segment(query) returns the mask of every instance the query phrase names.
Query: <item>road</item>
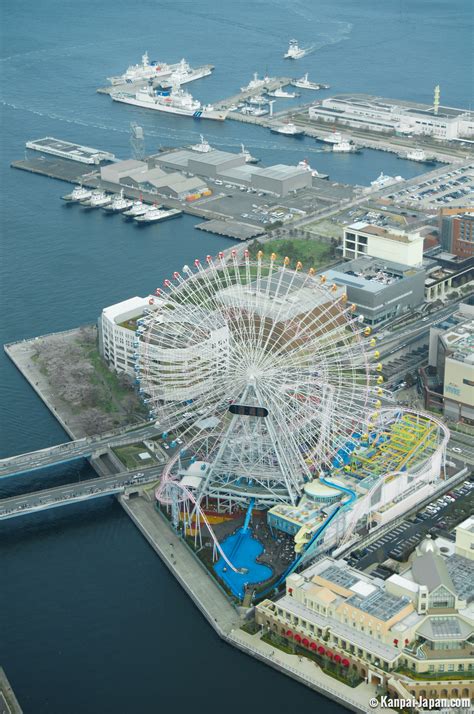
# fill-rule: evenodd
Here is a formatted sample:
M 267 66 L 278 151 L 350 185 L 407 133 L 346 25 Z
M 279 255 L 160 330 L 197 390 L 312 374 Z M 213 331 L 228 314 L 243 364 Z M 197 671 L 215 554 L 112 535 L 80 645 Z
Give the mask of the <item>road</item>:
M 74 503 L 124 492 L 127 487 L 151 483 L 159 479 L 163 467 L 161 465 L 142 471 L 132 471 L 70 484 L 12 497 L 0 500 L 0 520 L 5 520 L 35 512 L 42 511 Z
M 141 427 L 130 427 L 126 430 L 111 434 L 97 435 L 57 445 L 36 451 L 17 455 L 0 460 L 0 478 L 4 478 L 67 462 L 75 459 L 89 457 L 94 453 L 106 450 L 111 447 L 132 443 L 156 436 L 160 431 L 153 421 Z

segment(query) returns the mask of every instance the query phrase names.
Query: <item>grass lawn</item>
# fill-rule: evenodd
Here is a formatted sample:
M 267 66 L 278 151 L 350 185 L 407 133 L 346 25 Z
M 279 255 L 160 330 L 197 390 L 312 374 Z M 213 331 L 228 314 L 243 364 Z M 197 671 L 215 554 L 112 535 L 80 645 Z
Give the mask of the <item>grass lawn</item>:
M 145 460 L 141 460 L 137 455 L 145 452 L 149 453 L 143 443 L 139 443 L 137 444 L 133 444 L 120 447 L 114 447 L 113 451 L 121 461 L 127 469 L 133 469 L 141 467 L 146 468 L 149 466 L 156 465 L 156 461 L 151 454 L 152 458 Z
M 276 253 L 278 261 L 282 261 L 285 256 L 289 257 L 291 262 L 290 266 L 294 268 L 297 261 L 302 261 L 304 269 L 309 269 L 310 267 L 319 268 L 331 262 L 332 254 L 332 247 L 325 243 L 310 239 L 292 238 L 286 238 L 284 239 L 277 239 L 263 243 L 256 241 L 249 245 L 251 257 L 255 258 L 258 251 L 263 250 L 265 259 L 270 259 L 271 253 Z

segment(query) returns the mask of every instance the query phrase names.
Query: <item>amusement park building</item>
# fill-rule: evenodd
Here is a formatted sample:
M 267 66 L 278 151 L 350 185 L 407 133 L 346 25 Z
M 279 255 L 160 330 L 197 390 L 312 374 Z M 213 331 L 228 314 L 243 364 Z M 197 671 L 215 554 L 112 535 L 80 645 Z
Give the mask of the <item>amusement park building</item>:
M 102 356 L 112 368 L 119 372 L 125 372 L 133 377 L 135 362 L 134 358 L 137 322 L 144 314 L 145 309 L 154 309 L 150 301 L 157 301 L 152 296 L 144 297 L 136 296 L 103 309 L 102 313 L 98 321 L 99 345 L 99 351 Z
M 328 281 L 333 282 L 339 286 L 345 286 L 347 291 L 348 299 L 357 305 L 357 314 L 363 314 L 367 324 L 372 325 L 379 324 L 421 304 L 424 298 L 424 291 L 425 273 L 424 269 L 365 256 L 336 266 L 325 273 Z
M 472 655 L 474 644 L 474 614 L 463 591 L 464 580 L 474 574 L 468 570 L 472 562 L 459 556 L 458 568 L 463 569 L 464 579 L 454 583 L 443 557 L 437 552 L 433 543 L 424 541 L 414 555 L 407 572 L 401 576 L 393 575 L 385 581 L 349 567 L 345 561 L 324 558 L 298 574 L 292 574 L 286 579 L 286 595 L 275 601 L 265 600 L 256 606 L 256 621 L 262 628 L 311 651 L 317 652 L 322 658 L 352 669 L 368 681 L 399 692 L 399 685 L 418 697 L 429 688 L 439 696 L 472 696 L 474 688 L 472 677 L 467 678 L 474 670 Z M 435 673 L 441 673 L 437 682 Z

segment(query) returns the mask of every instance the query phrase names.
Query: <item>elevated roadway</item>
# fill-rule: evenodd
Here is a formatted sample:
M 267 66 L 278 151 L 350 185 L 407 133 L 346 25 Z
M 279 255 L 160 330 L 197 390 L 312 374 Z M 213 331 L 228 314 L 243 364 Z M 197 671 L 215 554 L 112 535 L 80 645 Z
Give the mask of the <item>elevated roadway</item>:
M 81 458 L 87 458 L 93 455 L 103 453 L 112 447 L 125 445 L 148 438 L 155 437 L 159 432 L 159 428 L 153 423 L 149 423 L 141 427 L 91 437 L 87 437 L 74 441 L 64 443 L 35 451 L 17 455 L 0 460 L 0 478 L 6 478 L 69 462 Z
M 131 471 L 75 483 L 66 484 L 61 486 L 11 497 L 0 500 L 0 521 L 9 519 L 70 504 L 122 493 L 133 487 L 155 482 L 160 478 L 163 466 L 151 467 L 145 471 Z

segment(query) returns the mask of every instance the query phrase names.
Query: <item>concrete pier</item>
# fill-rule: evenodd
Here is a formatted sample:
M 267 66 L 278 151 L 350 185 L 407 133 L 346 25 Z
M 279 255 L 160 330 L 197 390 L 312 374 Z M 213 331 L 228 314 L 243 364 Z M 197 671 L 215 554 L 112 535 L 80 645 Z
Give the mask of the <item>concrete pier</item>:
M 0 714 L 23 714 L 23 710 L 21 708 L 8 680 L 4 670 L 0 666 Z

